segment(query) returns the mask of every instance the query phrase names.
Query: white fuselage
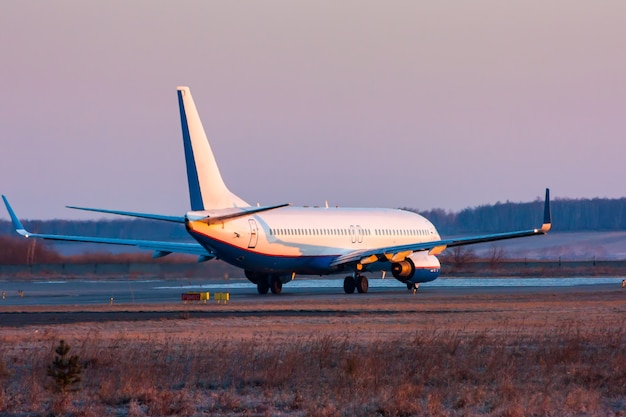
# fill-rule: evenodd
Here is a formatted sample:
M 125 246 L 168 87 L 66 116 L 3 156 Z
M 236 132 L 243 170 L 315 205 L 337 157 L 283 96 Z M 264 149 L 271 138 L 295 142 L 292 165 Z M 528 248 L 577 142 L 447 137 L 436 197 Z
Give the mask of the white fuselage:
M 189 232 L 199 242 L 217 254 L 223 260 L 241 268 L 267 272 L 283 273 L 326 274 L 342 271 L 329 266 L 330 262 L 338 256 L 360 250 L 394 246 L 405 244 L 440 240 L 440 236 L 431 222 L 416 213 L 395 209 L 329 208 L 322 207 L 287 207 L 214 224 L 192 221 L 188 223 Z M 389 266 L 373 265 L 368 269 L 388 269 Z

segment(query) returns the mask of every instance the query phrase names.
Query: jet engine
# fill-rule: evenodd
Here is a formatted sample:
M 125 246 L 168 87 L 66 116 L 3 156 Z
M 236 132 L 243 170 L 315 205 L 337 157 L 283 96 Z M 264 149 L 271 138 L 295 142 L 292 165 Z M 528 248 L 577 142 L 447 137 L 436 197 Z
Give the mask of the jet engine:
M 398 280 L 404 283 L 426 282 L 434 280 L 438 277 L 440 270 L 440 263 L 437 257 L 433 255 L 429 255 L 428 252 L 421 251 L 419 252 L 414 252 L 402 261 L 392 263 L 391 268 L 392 275 Z

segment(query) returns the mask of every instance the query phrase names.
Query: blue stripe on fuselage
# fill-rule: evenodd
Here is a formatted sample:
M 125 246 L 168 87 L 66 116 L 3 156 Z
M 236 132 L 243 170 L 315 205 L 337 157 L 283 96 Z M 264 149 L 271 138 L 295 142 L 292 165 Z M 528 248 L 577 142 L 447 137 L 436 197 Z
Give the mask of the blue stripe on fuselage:
M 193 231 L 188 231 L 201 245 L 211 248 L 219 254 L 219 258 L 230 264 L 241 268 L 260 272 L 277 273 L 290 273 L 294 272 L 298 274 L 309 275 L 324 275 L 342 271 L 340 269 L 334 269 L 329 266 L 332 261 L 337 257 L 337 255 L 315 256 L 294 256 L 272 255 L 252 251 L 223 242 Z
M 204 210 L 203 201 L 199 181 L 197 169 L 195 162 L 188 124 L 181 90 L 178 90 L 178 96 L 179 106 L 183 139 L 189 189 L 191 208 L 192 211 L 197 211 Z

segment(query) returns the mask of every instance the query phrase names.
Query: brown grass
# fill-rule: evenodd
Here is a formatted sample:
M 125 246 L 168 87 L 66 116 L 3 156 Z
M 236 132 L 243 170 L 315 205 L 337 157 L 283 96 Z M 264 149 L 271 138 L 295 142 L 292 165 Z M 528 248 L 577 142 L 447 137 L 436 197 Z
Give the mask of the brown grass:
M 395 416 L 430 415 L 453 416 L 602 415 L 623 415 L 626 408 L 626 304 L 621 291 L 594 294 L 566 293 L 562 299 L 549 293 L 421 299 L 413 298 L 384 299 L 375 305 L 355 299 L 339 306 L 312 301 L 272 302 L 222 306 L 223 311 L 260 311 L 257 317 L 194 318 L 194 311 L 202 306 L 188 307 L 189 317 L 154 321 L 101 322 L 3 328 L 0 338 L 0 415 L 45 414 L 56 409 L 46 372 L 60 338 L 66 339 L 84 366 L 81 391 L 72 394 L 69 405 L 61 411 L 71 415 L 180 415 L 337 416 L 360 415 Z M 338 310 L 330 316 L 325 312 L 333 308 Z
M 417 415 L 593 415 L 610 413 L 626 406 L 626 338 L 624 332 L 599 329 L 581 334 L 566 328 L 555 333 L 547 328 L 533 336 L 520 336 L 517 328 L 498 336 L 482 333 L 463 335 L 453 332 L 433 330 L 406 338 L 363 343 L 350 337 L 301 337 L 276 343 L 271 337 L 257 337 L 250 340 L 217 340 L 208 334 L 188 341 L 158 338 L 141 341 L 120 334 L 118 338 L 108 339 L 92 334 L 74 342 L 73 353 L 81 356 L 84 366 L 82 391 L 73 395 L 70 410 L 77 415 L 84 408 L 104 410 L 108 414 L 157 415 L 244 414 L 248 411 L 292 415 L 371 415 L 394 416 Z M 2 352 L 2 359 L 12 375 L 3 379 L 1 410 L 5 413 L 41 413 L 55 405 L 48 393 L 45 370 L 51 359 L 52 336 L 49 341 L 36 343 L 28 354 L 14 346 Z

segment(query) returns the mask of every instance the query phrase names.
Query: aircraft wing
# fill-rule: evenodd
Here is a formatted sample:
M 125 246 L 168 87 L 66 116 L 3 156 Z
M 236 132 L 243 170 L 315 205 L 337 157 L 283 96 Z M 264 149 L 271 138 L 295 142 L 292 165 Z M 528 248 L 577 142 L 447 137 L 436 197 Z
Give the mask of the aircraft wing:
M 142 249 L 154 250 L 153 258 L 161 257 L 173 253 L 179 253 L 195 255 L 199 256 L 199 261 L 205 261 L 215 258 L 215 255 L 198 243 L 171 242 L 128 239 L 91 237 L 32 233 L 26 230 L 13 210 L 5 196 L 3 195 L 3 199 L 17 233 L 27 238 L 31 237 L 51 240 L 64 241 L 72 241 L 94 243 L 99 243 L 119 245 L 132 246 Z
M 331 264 L 331 266 L 337 266 L 355 263 L 360 263 L 364 265 L 378 261 L 390 261 L 394 262 L 401 261 L 412 253 L 418 251 L 429 251 L 430 254 L 437 255 L 444 251 L 447 247 L 451 247 L 504 240 L 546 234 L 551 228 L 552 223 L 549 193 L 549 189 L 546 189 L 546 196 L 544 206 L 544 218 L 543 225 L 539 228 L 511 232 L 446 239 L 428 242 L 414 243 L 380 248 L 355 251 L 337 257 Z

